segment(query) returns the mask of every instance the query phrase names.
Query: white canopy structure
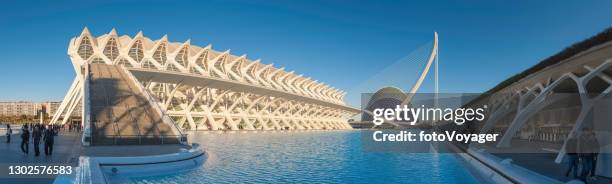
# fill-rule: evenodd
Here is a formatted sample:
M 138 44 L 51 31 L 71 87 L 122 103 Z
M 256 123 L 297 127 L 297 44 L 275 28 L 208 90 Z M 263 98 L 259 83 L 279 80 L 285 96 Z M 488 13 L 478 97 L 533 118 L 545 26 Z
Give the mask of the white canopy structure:
M 86 27 L 80 35 L 70 41 L 68 52 L 77 75 L 74 81 L 57 112 L 50 122 L 64 124 L 77 105 L 83 103 L 83 123 L 88 124 L 88 113 L 90 100 L 88 96 L 88 68 L 90 64 L 101 64 L 121 66 L 137 84 L 146 91 L 145 96 L 151 96 L 150 102 L 161 109 L 162 116 L 169 116 L 172 122 L 181 129 L 216 130 L 278 130 L 311 129 L 352 129 L 346 120 L 360 111 L 346 105 L 343 100 L 346 93 L 316 80 L 268 64 L 264 64 L 259 60 L 250 60 L 245 55 L 239 56 L 233 55 L 228 51 L 214 51 L 211 45 L 203 47 L 191 45 L 189 40 L 182 43 L 169 42 L 167 36 L 154 40 L 146 38 L 141 31 L 133 37 L 125 35 L 119 37 L 114 29 L 106 34 L 94 38 Z

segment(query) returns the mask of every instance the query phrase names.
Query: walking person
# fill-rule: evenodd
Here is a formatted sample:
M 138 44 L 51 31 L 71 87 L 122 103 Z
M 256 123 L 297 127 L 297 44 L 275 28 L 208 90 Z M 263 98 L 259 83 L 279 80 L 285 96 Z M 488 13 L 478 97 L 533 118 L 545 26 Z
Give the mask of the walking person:
M 6 135 L 7 139 L 6 143 L 10 143 L 12 132 L 12 128 L 11 130 L 10 124 L 7 124 L 6 129 L 7 129 L 6 131 Z
M 591 170 L 590 169 L 591 176 L 595 176 L 595 170 L 596 172 L 598 158 L 600 151 L 600 144 L 595 133 L 595 131 L 591 131 L 592 143 L 591 157 L 592 161 Z
M 39 148 L 40 141 L 42 137 L 41 126 L 42 125 L 36 125 L 32 134 L 33 143 L 35 154 L 35 156 L 39 156 L 40 153 Z
M 595 165 L 597 158 L 597 154 L 599 151 L 599 143 L 596 138 L 594 132 L 590 129 L 585 129 L 585 131 L 581 137 L 579 145 L 581 149 L 580 154 L 582 161 L 582 171 L 580 177 L 583 181 L 587 181 L 588 178 L 595 175 Z
M 55 134 L 52 126 L 48 124 L 48 128 L 44 131 L 43 139 L 44 143 L 45 155 L 52 155 L 54 140 L 54 136 Z
M 54 125 L 54 135 L 58 135 L 60 131 L 60 126 L 58 125 Z
M 27 125 L 23 125 L 25 126 L 22 129 L 21 139 L 22 139 L 21 145 L 21 149 L 23 153 L 28 154 L 29 152 L 29 143 L 30 133 L 28 129 Z
M 577 178 L 578 176 L 578 169 L 579 161 L 577 153 L 578 145 L 578 140 L 575 135 L 568 140 L 565 150 L 568 158 L 568 168 L 565 174 L 566 177 L 569 177 L 570 172 L 572 172 L 572 178 Z

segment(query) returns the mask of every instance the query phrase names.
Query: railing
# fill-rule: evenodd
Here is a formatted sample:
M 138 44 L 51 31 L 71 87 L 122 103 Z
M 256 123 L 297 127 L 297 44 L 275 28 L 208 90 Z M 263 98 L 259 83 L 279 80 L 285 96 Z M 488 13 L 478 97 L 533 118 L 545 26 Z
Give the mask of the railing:
M 133 81 L 140 91 L 142 95 L 146 98 L 153 108 L 160 116 L 163 122 L 167 124 L 171 127 L 175 134 L 180 136 L 180 142 L 184 144 L 187 144 L 187 134 L 184 134 L 179 127 L 177 127 L 175 122 L 165 113 L 159 105 L 159 102 L 153 97 L 149 94 L 149 93 L 139 81 L 123 66 L 119 66 L 128 77 L 129 79 Z
M 166 144 L 177 144 L 182 143 L 183 139 L 183 135 L 159 135 L 153 136 L 131 135 L 115 135 L 117 136 L 109 135 L 98 137 L 92 140 L 92 143 L 98 145 L 143 145 Z

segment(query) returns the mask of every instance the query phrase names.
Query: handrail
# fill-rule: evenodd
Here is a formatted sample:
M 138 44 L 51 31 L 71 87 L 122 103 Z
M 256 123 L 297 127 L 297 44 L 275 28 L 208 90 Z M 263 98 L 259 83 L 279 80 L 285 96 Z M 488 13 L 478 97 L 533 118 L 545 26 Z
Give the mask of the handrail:
M 137 127 L 136 130 L 138 131 L 138 135 L 140 135 L 138 138 L 138 143 L 141 144 L 142 142 L 142 138 L 140 136 L 142 136 L 142 131 L 141 133 L 140 127 L 136 126 Z M 136 119 L 134 117 L 132 113 L 132 111 L 129 111 L 127 112 L 129 116 L 131 121 L 135 123 L 136 123 Z M 116 71 L 119 72 L 121 79 L 126 79 L 124 78 L 126 74 L 120 72 L 123 72 L 118 70 Z M 131 88 L 130 84 L 126 84 L 127 88 L 129 88 L 130 91 L 133 91 L 132 86 Z M 127 109 L 131 109 L 131 108 L 129 104 L 125 104 L 125 105 Z M 124 98 L 126 97 L 122 97 L 123 98 L 122 100 L 126 99 Z M 145 112 L 145 114 L 149 114 L 147 113 Z M 114 68 L 116 69 L 118 68 Z
M 154 129 L 158 132 L 160 132 L 159 128 L 157 126 L 153 126 Z M 149 112 L 148 109 L 144 108 L 146 109 L 143 109 L 146 114 L 150 113 Z M 162 145 L 163 143 L 163 137 L 162 139 Z
M 132 122 L 136 123 L 136 120 L 132 114 L 132 111 L 129 110 L 125 113 L 127 113 L 129 117 Z M 138 128 L 136 128 L 138 135 L 142 135 L 142 133 L 140 129 L 140 127 L 136 126 Z M 127 109 L 131 109 L 131 107 L 127 104 L 125 104 L 126 108 Z M 141 139 L 139 136 L 139 144 L 141 144 Z M 128 88 L 130 88 L 129 85 Z M 121 97 L 124 98 L 126 97 Z
M 165 137 L 181 137 L 181 135 L 156 135 L 152 136 L 136 135 L 105 135 L 106 137 L 117 138 L 130 138 L 139 137 L 148 138 Z
M 174 138 L 179 144 L 181 141 L 183 136 L 181 135 L 159 135 L 153 136 L 133 135 L 106 135 L 105 138 L 108 139 L 112 140 L 112 145 L 119 145 L 127 142 L 125 140 L 121 142 L 121 139 L 126 139 L 133 138 L 138 139 L 138 144 L 136 145 L 147 145 L 141 141 L 145 140 L 150 140 L 159 141 L 159 143 L 164 144 L 173 144 L 176 142 L 170 141 L 170 142 L 167 140 Z

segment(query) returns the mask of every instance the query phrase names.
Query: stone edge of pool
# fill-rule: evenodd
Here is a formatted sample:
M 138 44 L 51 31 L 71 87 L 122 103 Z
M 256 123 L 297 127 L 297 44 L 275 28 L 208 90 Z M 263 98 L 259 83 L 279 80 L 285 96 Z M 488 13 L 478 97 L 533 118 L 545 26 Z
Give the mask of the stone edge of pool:
M 481 178 L 487 181 L 494 183 L 559 183 L 565 183 L 540 174 L 511 163 L 512 159 L 500 159 L 487 153 L 482 150 L 474 150 L 470 148 L 465 152 L 457 152 L 457 156 L 468 164 Z M 451 144 L 451 149 L 460 149 Z
M 148 177 L 172 174 L 178 171 L 193 169 L 202 166 L 208 157 L 207 153 L 201 148 L 199 144 L 192 144 L 192 149 L 183 149 L 176 153 L 145 156 L 119 157 L 97 157 L 83 156 L 79 157 L 79 166 L 75 168 L 73 174 L 69 175 L 59 176 L 55 179 L 54 183 L 58 184 L 63 183 L 74 183 L 101 184 L 112 183 L 112 177 L 132 178 L 137 177 Z

